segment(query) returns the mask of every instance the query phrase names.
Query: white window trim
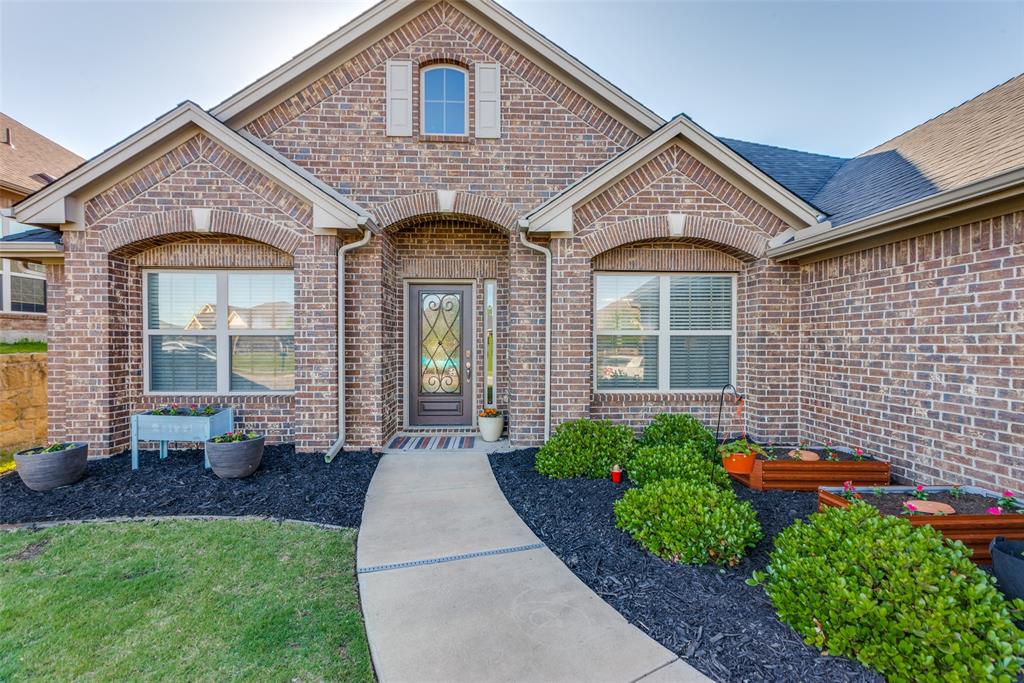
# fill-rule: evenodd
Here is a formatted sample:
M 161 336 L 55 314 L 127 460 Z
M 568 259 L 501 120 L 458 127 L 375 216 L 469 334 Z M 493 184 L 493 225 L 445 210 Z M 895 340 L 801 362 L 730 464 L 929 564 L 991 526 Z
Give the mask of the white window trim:
M 470 134 L 469 129 L 469 71 L 465 68 L 455 64 L 443 63 L 437 63 L 420 69 L 419 80 L 420 96 L 419 101 L 420 105 L 419 118 L 421 134 L 425 136 L 456 138 L 468 138 Z M 427 133 L 425 122 L 426 116 L 425 79 L 427 73 L 438 69 L 452 69 L 463 72 L 464 78 L 464 105 L 463 109 L 464 127 L 464 133 Z
M 12 262 L 7 259 L 0 259 L 0 279 L 2 294 L 0 301 L 0 311 L 17 315 L 46 315 L 49 305 L 47 299 L 46 306 L 47 310 L 41 311 L 14 311 L 12 299 L 12 277 L 24 277 L 29 279 L 46 280 L 45 274 L 30 272 L 14 272 Z M 0 236 L 7 237 L 10 233 L 10 223 L 12 219 L 4 216 L 0 222 Z M 45 292 L 47 298 L 49 293 Z
M 593 295 L 592 300 L 592 384 L 594 394 L 670 394 L 689 395 L 716 392 L 722 388 L 670 389 L 670 374 L 671 338 L 675 336 L 730 336 L 730 357 L 729 382 L 735 385 L 737 354 L 736 338 L 737 324 L 737 274 L 732 272 L 662 272 L 640 271 L 595 271 L 592 280 Z M 651 276 L 659 278 L 659 331 L 641 331 L 599 330 L 597 324 L 597 280 L 598 276 Z M 730 330 L 694 330 L 672 331 L 670 323 L 670 278 L 676 276 L 710 276 L 729 277 L 732 284 L 732 295 L 731 326 Z M 655 336 L 659 338 L 658 349 L 658 388 L 598 388 L 597 340 L 599 335 L 610 336 Z
M 282 269 L 194 269 L 150 268 L 142 270 L 142 294 L 143 362 L 144 396 L 268 396 L 292 395 L 296 390 L 240 391 L 230 391 L 230 338 L 234 336 L 291 336 L 294 340 L 295 329 L 288 330 L 246 329 L 228 329 L 228 274 L 260 274 L 290 272 L 295 271 Z M 148 329 L 148 273 L 182 273 L 216 275 L 217 305 L 217 330 Z M 216 336 L 218 390 L 211 392 L 187 391 L 155 391 L 150 389 L 150 340 L 151 336 Z

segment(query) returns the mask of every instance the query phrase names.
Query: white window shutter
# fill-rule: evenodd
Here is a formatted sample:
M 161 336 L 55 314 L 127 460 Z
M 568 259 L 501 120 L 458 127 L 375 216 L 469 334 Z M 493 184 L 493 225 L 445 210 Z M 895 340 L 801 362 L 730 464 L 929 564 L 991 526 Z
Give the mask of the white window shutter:
M 500 64 L 494 64 L 476 63 L 475 68 L 476 126 L 476 138 L 501 138 L 501 132 Z
M 412 136 L 412 62 L 408 60 L 388 60 L 386 64 L 386 135 L 391 136 Z

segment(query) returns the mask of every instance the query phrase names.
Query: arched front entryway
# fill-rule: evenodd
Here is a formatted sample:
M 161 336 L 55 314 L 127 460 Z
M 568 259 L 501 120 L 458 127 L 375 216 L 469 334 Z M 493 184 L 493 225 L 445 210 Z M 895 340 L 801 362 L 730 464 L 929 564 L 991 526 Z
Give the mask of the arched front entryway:
M 505 228 L 478 216 L 452 213 L 413 216 L 389 226 L 385 232 L 387 263 L 394 277 L 387 285 L 392 303 L 385 311 L 386 339 L 394 340 L 385 351 L 385 373 L 394 376 L 396 429 L 416 430 L 439 427 L 472 429 L 479 411 L 486 407 L 507 410 L 507 341 L 503 332 L 508 329 L 510 236 Z

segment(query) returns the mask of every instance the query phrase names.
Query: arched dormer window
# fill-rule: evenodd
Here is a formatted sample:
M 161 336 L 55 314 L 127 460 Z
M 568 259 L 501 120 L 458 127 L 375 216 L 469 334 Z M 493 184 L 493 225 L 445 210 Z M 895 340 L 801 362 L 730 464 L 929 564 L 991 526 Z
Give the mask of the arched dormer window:
M 444 64 L 426 68 L 421 71 L 421 125 L 422 133 L 428 135 L 468 135 L 468 79 L 466 70 L 455 66 Z

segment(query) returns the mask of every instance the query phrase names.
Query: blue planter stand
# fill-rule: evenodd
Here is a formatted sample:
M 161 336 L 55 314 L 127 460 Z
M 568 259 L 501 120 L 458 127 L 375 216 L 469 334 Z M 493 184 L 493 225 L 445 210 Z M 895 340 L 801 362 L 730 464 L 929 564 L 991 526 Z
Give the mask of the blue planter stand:
M 138 441 L 160 441 L 160 459 L 167 459 L 167 445 L 169 441 L 204 442 L 211 438 L 234 430 L 233 408 L 223 408 L 211 415 L 157 415 L 149 412 L 136 414 L 131 417 L 132 470 L 137 470 L 139 466 L 138 457 Z M 208 459 L 203 458 L 206 469 L 210 467 Z

